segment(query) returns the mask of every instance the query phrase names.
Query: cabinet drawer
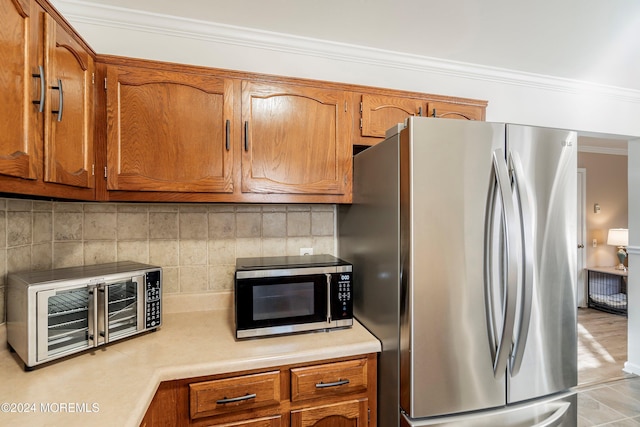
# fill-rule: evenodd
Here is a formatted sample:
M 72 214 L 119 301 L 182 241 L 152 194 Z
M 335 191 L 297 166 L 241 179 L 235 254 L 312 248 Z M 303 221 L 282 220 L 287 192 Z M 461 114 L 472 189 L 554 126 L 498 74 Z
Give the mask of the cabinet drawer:
M 291 402 L 307 399 L 346 393 L 353 393 L 366 391 L 367 387 L 367 359 L 360 359 L 349 361 L 332 363 L 321 365 L 291 369 Z
M 271 405 L 280 405 L 280 371 L 273 371 L 264 373 L 222 379 L 189 384 L 190 412 L 191 418 L 198 418 L 263 407 Z

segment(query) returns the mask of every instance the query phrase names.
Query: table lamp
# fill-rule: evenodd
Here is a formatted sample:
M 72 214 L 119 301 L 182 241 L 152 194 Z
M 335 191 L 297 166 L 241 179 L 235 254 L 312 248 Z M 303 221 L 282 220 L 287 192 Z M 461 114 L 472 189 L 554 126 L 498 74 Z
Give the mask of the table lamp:
M 627 255 L 625 249 L 628 245 L 628 229 L 623 229 L 609 229 L 608 234 L 607 244 L 613 246 L 617 246 L 618 248 L 617 256 L 619 260 L 619 264 L 615 268 L 619 270 L 625 270 L 624 261 Z

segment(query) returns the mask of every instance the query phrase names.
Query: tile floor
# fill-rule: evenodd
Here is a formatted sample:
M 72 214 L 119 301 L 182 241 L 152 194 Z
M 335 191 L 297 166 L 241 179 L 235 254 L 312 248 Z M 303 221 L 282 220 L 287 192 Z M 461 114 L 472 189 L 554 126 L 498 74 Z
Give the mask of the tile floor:
M 578 387 L 578 427 L 596 426 L 623 427 L 640 426 L 640 377 L 629 375 L 625 378 L 593 385 Z

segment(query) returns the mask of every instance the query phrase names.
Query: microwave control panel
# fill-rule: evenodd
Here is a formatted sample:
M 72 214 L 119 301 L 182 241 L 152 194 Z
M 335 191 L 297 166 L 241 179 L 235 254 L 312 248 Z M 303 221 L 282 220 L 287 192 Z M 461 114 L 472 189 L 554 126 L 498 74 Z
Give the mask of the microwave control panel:
M 152 271 L 146 273 L 146 284 L 145 288 L 146 292 L 145 299 L 146 308 L 145 315 L 145 325 L 147 329 L 158 327 L 161 322 L 161 294 L 160 275 L 160 271 Z
M 332 302 L 332 317 L 334 320 L 351 318 L 353 317 L 352 282 L 352 273 L 350 272 L 335 273 L 333 277 L 338 279 L 334 281 L 334 287 L 333 291 L 335 296 L 336 296 Z

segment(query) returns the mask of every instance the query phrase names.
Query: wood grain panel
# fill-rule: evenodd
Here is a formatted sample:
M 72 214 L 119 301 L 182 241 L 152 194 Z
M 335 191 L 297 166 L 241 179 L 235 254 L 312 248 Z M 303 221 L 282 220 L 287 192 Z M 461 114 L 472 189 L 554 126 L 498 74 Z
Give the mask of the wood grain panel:
M 227 414 L 231 412 L 245 411 L 272 405 L 279 405 L 280 399 L 280 371 L 275 371 L 210 381 L 189 384 L 190 404 L 190 412 L 191 418 L 199 418 Z M 219 403 L 223 400 L 238 398 L 236 402 Z
M 307 399 L 316 398 L 347 393 L 353 393 L 366 391 L 367 387 L 367 359 L 355 360 L 291 369 L 291 402 Z
M 314 407 L 298 410 L 291 411 L 291 427 L 359 427 L 367 425 L 367 421 L 366 399 L 362 399 Z
M 478 106 L 444 102 L 430 101 L 428 104 L 428 117 L 446 118 L 466 120 L 485 120 L 485 108 L 480 107 Z
M 244 125 L 244 146 L 242 158 L 242 191 L 264 193 L 343 194 L 350 191 L 351 168 L 350 119 L 347 109 L 345 93 L 338 91 L 304 87 L 243 82 L 242 118 Z
M 283 419 L 282 415 L 276 415 L 278 416 L 266 417 L 252 420 L 233 422 L 222 424 L 216 424 L 220 427 L 280 427 L 285 425 Z
M 108 164 L 108 189 L 113 190 L 203 192 L 233 192 L 232 176 L 234 135 L 233 112 L 233 81 L 208 76 L 184 74 L 163 70 L 108 67 L 107 76 L 108 92 L 107 96 L 108 134 L 107 152 Z
M 38 163 L 41 153 L 38 149 L 42 141 L 42 114 L 38 112 L 39 105 L 34 105 L 31 101 L 40 99 L 40 78 L 31 77 L 33 73 L 39 76 L 38 65 L 43 65 L 42 54 L 41 10 L 34 2 L 25 0 L 6 1 L 0 2 L 0 65 L 0 86 L 2 90 L 2 100 L 0 104 L 0 174 L 29 179 L 40 178 L 42 169 Z
M 422 115 L 426 105 L 425 101 L 417 99 L 386 96 L 382 95 L 374 95 L 362 94 L 362 112 L 361 135 L 365 137 L 379 137 L 384 138 L 387 130 L 398 123 L 402 123 L 407 117 Z
M 93 84 L 94 62 L 90 54 L 49 16 L 45 16 L 45 61 L 47 72 L 47 95 L 45 103 L 45 181 L 85 188 L 94 188 L 94 179 L 92 169 L 94 164 L 93 141 L 93 108 L 94 88 Z

